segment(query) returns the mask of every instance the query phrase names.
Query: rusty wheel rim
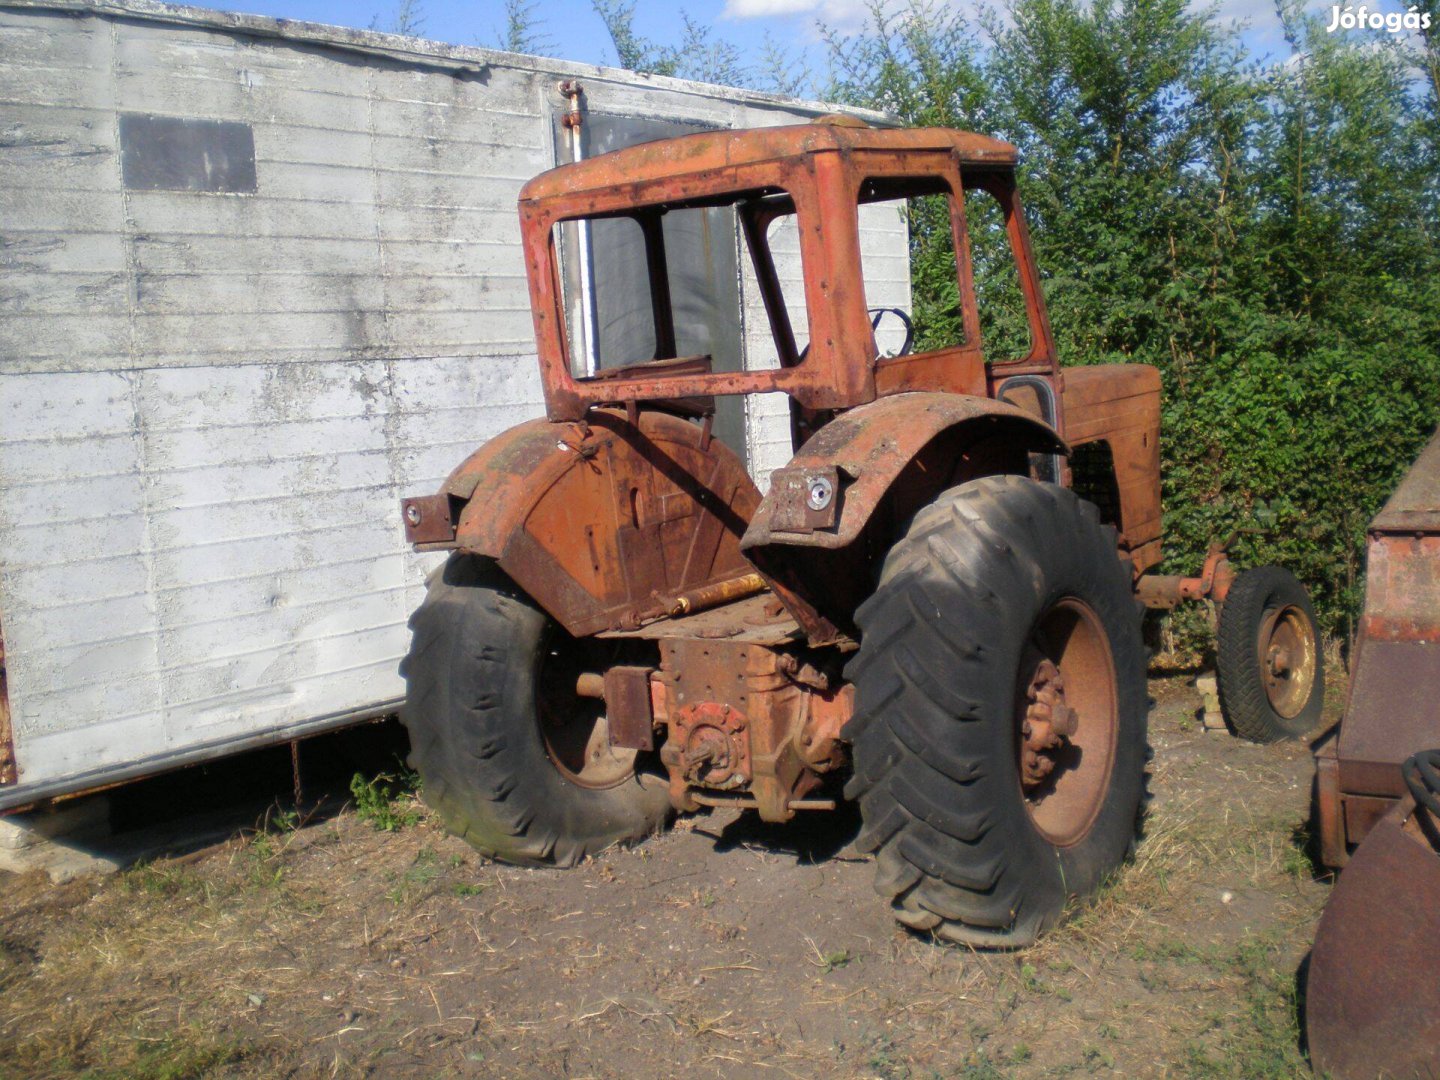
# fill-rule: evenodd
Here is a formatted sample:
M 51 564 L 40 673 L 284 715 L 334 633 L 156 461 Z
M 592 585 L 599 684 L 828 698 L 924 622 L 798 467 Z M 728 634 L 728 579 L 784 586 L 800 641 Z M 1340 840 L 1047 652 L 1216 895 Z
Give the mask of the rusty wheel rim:
M 1118 730 L 1118 701 L 1113 659 L 1105 630 L 1094 610 L 1078 598 L 1065 598 L 1052 605 L 1037 622 L 1021 662 L 1017 700 L 1017 742 L 1019 777 L 1031 823 L 1052 845 L 1073 845 L 1087 836 L 1104 803 L 1113 768 Z
M 1302 712 L 1310 698 L 1315 682 L 1318 657 L 1318 647 L 1311 622 L 1303 610 L 1294 605 L 1286 605 L 1266 614 L 1257 640 L 1258 660 L 1267 698 L 1272 709 L 1284 719 L 1292 719 Z
M 582 668 L 575 650 L 551 645 L 539 674 L 536 698 L 536 716 L 546 753 L 555 768 L 568 781 L 578 786 L 593 789 L 613 788 L 634 777 L 638 750 L 614 748 L 610 743 L 608 722 L 601 699 L 581 697 L 576 691 L 577 680 Z

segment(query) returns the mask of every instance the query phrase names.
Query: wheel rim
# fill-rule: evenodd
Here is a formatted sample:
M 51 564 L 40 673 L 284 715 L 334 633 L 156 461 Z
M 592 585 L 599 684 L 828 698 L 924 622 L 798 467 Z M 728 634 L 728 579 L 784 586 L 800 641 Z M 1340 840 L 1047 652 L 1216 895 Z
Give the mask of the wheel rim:
M 1029 638 L 1019 674 L 1016 727 L 1020 781 L 1031 823 L 1052 845 L 1065 846 L 1080 842 L 1089 832 L 1104 803 L 1114 762 L 1118 727 L 1118 702 L 1114 665 L 1108 638 L 1095 610 L 1077 598 L 1064 598 L 1050 607 L 1037 622 Z
M 1259 666 L 1270 706 L 1282 719 L 1293 719 L 1303 711 L 1311 696 L 1317 672 L 1318 650 L 1312 624 L 1304 611 L 1295 605 L 1286 605 L 1267 613 L 1262 623 L 1257 641 Z
M 539 672 L 536 696 L 536 717 L 547 755 L 558 772 L 574 785 L 594 789 L 613 788 L 634 777 L 638 750 L 612 747 L 603 700 L 579 695 L 576 688 L 579 677 L 585 668 L 575 641 L 549 643 Z

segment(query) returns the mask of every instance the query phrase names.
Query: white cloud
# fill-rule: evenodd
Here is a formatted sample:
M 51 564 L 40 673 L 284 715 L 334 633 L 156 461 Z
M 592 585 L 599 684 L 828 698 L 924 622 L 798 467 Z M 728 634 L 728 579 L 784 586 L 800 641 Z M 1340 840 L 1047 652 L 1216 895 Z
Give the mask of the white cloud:
M 820 6 L 820 0 L 727 0 L 721 14 L 721 18 L 734 19 L 770 18 L 812 13 Z

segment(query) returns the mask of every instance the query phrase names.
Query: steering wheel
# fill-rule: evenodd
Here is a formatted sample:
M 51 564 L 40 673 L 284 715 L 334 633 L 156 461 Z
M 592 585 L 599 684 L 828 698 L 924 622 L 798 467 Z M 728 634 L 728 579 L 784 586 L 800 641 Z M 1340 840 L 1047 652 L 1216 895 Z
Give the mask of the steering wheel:
M 868 313 L 873 316 L 871 322 L 872 332 L 878 329 L 879 324 L 887 313 L 893 314 L 898 317 L 905 329 L 905 335 L 901 348 L 893 355 L 897 357 L 907 355 L 911 352 L 914 339 L 914 327 L 913 322 L 909 315 L 901 309 L 893 307 L 869 309 Z
M 914 327 L 913 322 L 909 315 L 900 308 L 887 307 L 868 309 L 867 313 L 872 315 L 871 323 L 872 333 L 877 329 L 885 314 L 890 313 L 898 317 L 905 329 L 905 338 L 899 350 L 893 355 L 897 357 L 907 355 L 911 352 L 914 339 Z M 806 346 L 800 351 L 796 363 L 801 363 L 807 358 L 811 344 L 807 342 Z

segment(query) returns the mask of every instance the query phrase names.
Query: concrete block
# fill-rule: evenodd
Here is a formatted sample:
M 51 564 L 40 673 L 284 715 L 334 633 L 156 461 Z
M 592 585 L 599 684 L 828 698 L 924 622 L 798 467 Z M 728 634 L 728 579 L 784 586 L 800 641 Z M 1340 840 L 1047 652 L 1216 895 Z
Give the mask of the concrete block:
M 112 873 L 121 865 L 110 853 L 103 850 L 103 843 L 111 834 L 109 799 L 102 795 L 69 801 L 41 810 L 0 818 L 0 870 L 22 873 L 43 869 L 57 885 L 86 873 Z
M 111 833 L 109 798 L 100 795 L 66 801 L 40 810 L 16 814 L 0 818 L 0 851 L 20 851 L 50 842 L 71 843 L 107 836 Z

